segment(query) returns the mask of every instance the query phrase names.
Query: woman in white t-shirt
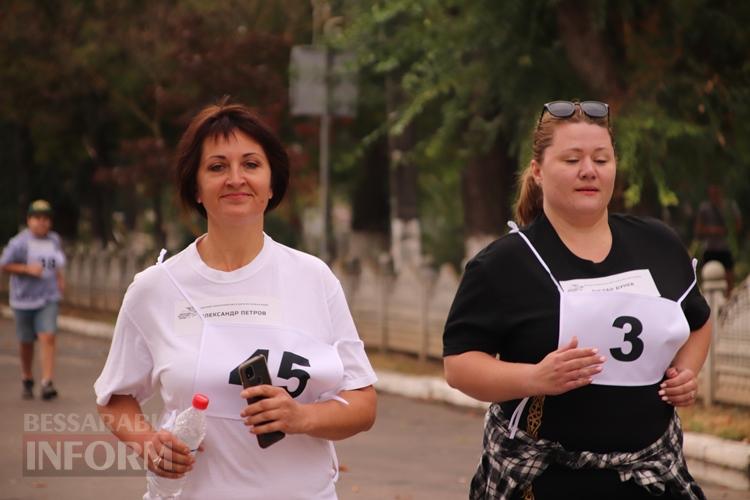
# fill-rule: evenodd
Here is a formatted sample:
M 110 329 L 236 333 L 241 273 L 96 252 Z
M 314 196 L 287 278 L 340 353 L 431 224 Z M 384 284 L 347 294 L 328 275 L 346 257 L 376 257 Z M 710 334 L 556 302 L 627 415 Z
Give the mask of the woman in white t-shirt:
M 179 144 L 176 162 L 180 197 L 185 206 L 196 210 L 208 220 L 208 231 L 180 253 L 138 274 L 125 295 L 107 362 L 95 386 L 99 412 L 118 438 L 139 450 L 152 473 L 169 478 L 186 477 L 182 498 L 334 499 L 338 467 L 332 442 L 371 428 L 375 417 L 376 395 L 372 385 L 376 379 L 354 325 L 339 282 L 322 260 L 276 243 L 263 232 L 265 213 L 278 205 L 287 189 L 289 174 L 288 156 L 275 134 L 244 106 L 223 102 L 200 111 L 190 123 Z M 192 456 L 185 445 L 167 431 L 154 429 L 143 416 L 141 404 L 158 392 L 164 402 L 161 425 L 175 412 L 188 407 L 195 391 L 209 396 L 207 433 L 200 454 Z M 259 353 L 266 357 L 273 384 L 242 389 L 236 366 Z M 282 430 L 287 437 L 262 450 L 256 436 Z M 263 397 L 261 401 L 248 405 L 246 398 Z

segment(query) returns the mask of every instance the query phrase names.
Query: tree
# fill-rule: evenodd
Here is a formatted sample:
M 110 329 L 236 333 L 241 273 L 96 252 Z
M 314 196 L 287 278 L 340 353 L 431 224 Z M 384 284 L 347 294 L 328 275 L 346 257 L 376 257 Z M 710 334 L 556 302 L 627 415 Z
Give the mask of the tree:
M 405 97 L 387 125 L 395 135 L 411 127 L 416 140 L 405 156 L 420 167 L 420 174 L 442 172 L 446 180 L 451 178 L 449 172 L 458 168 L 463 202 L 457 211 L 453 204 L 435 203 L 435 192 L 427 196 L 427 203 L 439 212 L 426 211 L 434 215 L 428 226 L 446 227 L 439 219 L 451 220 L 448 226 L 456 236 L 463 227 L 468 247 L 473 249 L 500 234 L 510 214 L 509 203 L 518 157 L 518 146 L 526 132 L 528 102 L 537 101 L 536 95 L 550 88 L 566 88 L 570 72 L 560 71 L 557 78 L 548 80 L 542 89 L 529 85 L 536 79 L 534 63 L 553 68 L 560 68 L 560 50 L 545 47 L 551 40 L 548 29 L 535 29 L 524 35 L 523 30 L 538 24 L 551 24 L 552 15 L 539 16 L 539 9 L 526 2 L 442 2 L 435 0 L 425 0 L 420 2 L 394 1 L 377 3 L 352 14 L 355 21 L 348 34 L 348 42 L 359 48 L 361 65 L 383 74 L 398 76 L 397 83 Z M 446 182 L 440 192 L 441 198 L 450 197 L 457 187 Z M 434 189 L 439 183 L 430 182 Z M 438 249 L 429 245 L 433 253 Z
M 212 2 L 160 0 L 156 2 L 87 0 L 43 2 L 7 1 L 0 4 L 0 57 L 5 69 L 1 96 L 0 125 L 7 130 L 9 156 L 21 205 L 30 197 L 49 196 L 55 205 L 71 206 L 67 234 L 75 237 L 80 212 L 90 214 L 96 238 L 104 245 L 112 239 L 112 211 L 124 209 L 129 227 L 132 231 L 145 204 L 156 215 L 152 231 L 159 245 L 164 243 L 164 210 L 174 213 L 174 201 L 170 196 L 172 149 L 188 118 L 198 109 L 225 94 L 250 105 L 287 138 L 294 138 L 287 116 L 286 75 L 289 49 L 294 39 L 308 33 L 309 8 L 289 0 L 241 2 L 226 0 Z M 17 205 L 17 199 L 5 198 L 7 204 Z
M 413 123 L 417 131 L 414 161 L 428 169 L 441 168 L 448 185 L 454 168 L 460 172 L 466 239 L 491 237 L 510 205 L 509 164 L 523 168 L 528 162 L 528 136 L 545 101 L 562 98 L 601 99 L 612 105 L 619 158 L 621 199 L 614 202 L 623 209 L 661 215 L 665 207 L 695 203 L 702 182 L 711 176 L 707 164 L 732 164 L 737 179 L 745 177 L 750 157 L 738 134 L 747 130 L 748 67 L 744 57 L 750 41 L 745 27 L 750 19 L 749 8 L 743 4 L 702 0 L 658 2 L 558 1 L 541 0 L 496 2 L 488 1 L 390 0 L 357 7 L 348 40 L 359 49 L 361 64 L 386 74 L 398 68 L 405 100 L 388 126 L 400 130 Z M 377 36 L 383 25 L 397 19 L 387 38 Z

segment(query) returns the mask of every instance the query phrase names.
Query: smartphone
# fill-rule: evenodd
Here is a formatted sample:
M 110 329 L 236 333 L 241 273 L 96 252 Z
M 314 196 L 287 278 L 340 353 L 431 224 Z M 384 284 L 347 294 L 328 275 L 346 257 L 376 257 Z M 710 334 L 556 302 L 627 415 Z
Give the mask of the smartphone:
M 247 360 L 240 365 L 238 369 L 241 381 L 244 388 L 260 385 L 272 385 L 265 356 L 259 354 Z M 257 438 L 259 446 L 264 449 L 272 445 L 285 437 L 285 433 L 278 431 L 268 433 L 258 434 Z M 247 404 L 252 404 L 264 398 L 262 397 L 247 398 Z

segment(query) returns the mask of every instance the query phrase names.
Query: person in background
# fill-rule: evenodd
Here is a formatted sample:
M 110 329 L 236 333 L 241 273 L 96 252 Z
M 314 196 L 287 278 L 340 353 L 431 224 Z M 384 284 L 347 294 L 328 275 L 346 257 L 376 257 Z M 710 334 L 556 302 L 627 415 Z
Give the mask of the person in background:
M 732 232 L 736 237 L 742 228 L 742 218 L 736 203 L 725 199 L 721 186 L 712 183 L 708 187 L 708 200 L 702 202 L 699 207 L 696 218 L 694 232 L 695 238 L 701 242 L 702 256 L 701 261 L 702 265 L 711 260 L 718 261 L 724 265 L 728 294 L 734 286 L 734 260 L 729 241 L 729 236 Z
M 41 383 L 41 397 L 45 400 L 55 399 L 58 394 L 53 382 L 55 362 L 58 304 L 64 290 L 63 270 L 65 259 L 59 235 L 52 230 L 52 207 L 46 200 L 36 200 L 29 205 L 27 216 L 27 228 L 11 239 L 0 257 L 0 268 L 11 275 L 9 302 L 14 314 L 20 354 L 22 383 L 22 398 L 33 399 L 34 376 L 32 371 L 35 341 L 39 337 L 40 343 L 42 376 Z
M 186 476 L 181 499 L 334 499 L 338 465 L 332 443 L 371 428 L 376 410 L 375 376 L 353 322 L 340 283 L 322 260 L 276 242 L 264 232 L 265 214 L 280 204 L 289 183 L 289 156 L 277 136 L 246 107 L 224 101 L 201 110 L 191 121 L 177 146 L 177 182 L 182 205 L 207 218 L 207 232 L 177 254 L 138 274 L 128 289 L 119 314 L 108 359 L 94 387 L 99 412 L 117 437 L 140 451 L 152 473 L 169 478 Z M 172 412 L 187 408 L 195 391 L 208 396 L 206 449 L 195 458 L 169 431 L 156 429 L 143 418 L 141 404 L 158 393 L 164 403 L 163 419 Z M 257 354 L 266 356 L 273 384 L 242 389 L 236 367 Z M 287 436 L 266 449 L 260 449 L 256 436 L 277 431 Z M 248 405 L 247 398 L 265 398 Z
M 522 178 L 515 214 L 522 228 L 512 225 L 512 232 L 496 240 L 468 262 L 444 330 L 444 367 L 448 384 L 477 399 L 492 402 L 486 418 L 483 455 L 471 485 L 471 499 L 609 499 L 634 500 L 651 498 L 702 499 L 706 497 L 690 475 L 682 452 L 682 431 L 675 407 L 695 403 L 698 374 L 706 356 L 711 336 L 710 309 L 696 285 L 694 262 L 673 230 L 658 220 L 608 212 L 615 182 L 616 157 L 607 104 L 596 101 L 557 101 L 545 104 L 533 134 L 532 159 Z

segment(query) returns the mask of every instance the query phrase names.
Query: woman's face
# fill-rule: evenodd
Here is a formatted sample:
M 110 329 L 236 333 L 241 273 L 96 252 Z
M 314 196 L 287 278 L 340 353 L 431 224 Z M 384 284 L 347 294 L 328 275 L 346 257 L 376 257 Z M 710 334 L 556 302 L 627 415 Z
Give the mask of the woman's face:
M 238 129 L 227 138 L 220 136 L 207 138 L 203 143 L 201 160 L 196 178 L 198 202 L 205 208 L 210 223 L 227 224 L 233 225 L 251 222 L 262 222 L 264 212 L 273 194 L 271 188 L 271 171 L 269 162 L 261 145 Z
M 559 124 L 554 130 L 552 143 L 545 151 L 542 164 L 532 161 L 532 172 L 537 183 L 542 187 L 545 214 L 560 216 L 574 223 L 594 222 L 604 215 L 613 192 L 616 168 L 614 149 L 607 129 L 601 126 L 584 122 Z

